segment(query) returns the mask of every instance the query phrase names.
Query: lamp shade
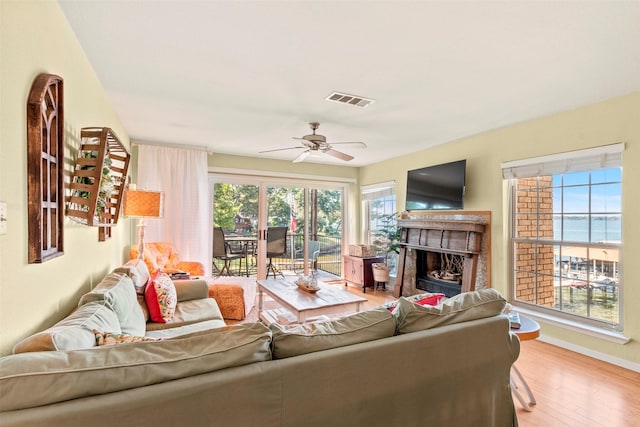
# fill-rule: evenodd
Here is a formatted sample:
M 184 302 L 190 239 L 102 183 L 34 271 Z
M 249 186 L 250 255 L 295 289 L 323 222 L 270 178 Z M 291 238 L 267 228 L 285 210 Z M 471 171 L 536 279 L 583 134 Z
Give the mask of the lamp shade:
M 131 217 L 148 217 L 159 218 L 163 216 L 163 212 L 164 192 L 129 190 L 125 193 L 124 206 L 124 215 Z

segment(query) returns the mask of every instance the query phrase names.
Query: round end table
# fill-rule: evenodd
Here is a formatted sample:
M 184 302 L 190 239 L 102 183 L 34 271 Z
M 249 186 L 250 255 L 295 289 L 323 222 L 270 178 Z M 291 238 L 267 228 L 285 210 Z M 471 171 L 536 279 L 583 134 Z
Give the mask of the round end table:
M 512 367 L 511 384 L 513 393 L 526 411 L 532 411 L 531 405 L 535 405 L 536 401 L 531 390 L 515 364 Z M 518 336 L 521 341 L 533 340 L 538 338 L 540 335 L 540 325 L 534 320 L 519 313 L 521 327 L 517 329 L 512 327 L 511 331 Z M 526 394 L 526 400 L 519 390 L 519 384 L 523 388 Z

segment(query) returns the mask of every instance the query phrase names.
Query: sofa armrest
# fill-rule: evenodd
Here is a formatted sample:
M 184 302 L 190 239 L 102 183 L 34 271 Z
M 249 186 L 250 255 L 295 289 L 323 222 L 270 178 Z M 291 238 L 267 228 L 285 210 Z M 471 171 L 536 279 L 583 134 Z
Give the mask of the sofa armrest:
M 176 288 L 178 302 L 197 299 L 205 298 L 209 298 L 207 282 L 201 279 L 197 280 L 177 280 L 173 282 Z

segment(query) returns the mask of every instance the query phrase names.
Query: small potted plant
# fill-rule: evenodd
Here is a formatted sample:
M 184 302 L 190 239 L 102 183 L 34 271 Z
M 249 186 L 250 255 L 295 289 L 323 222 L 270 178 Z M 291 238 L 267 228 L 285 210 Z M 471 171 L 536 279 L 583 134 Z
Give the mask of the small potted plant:
M 374 233 L 375 239 L 373 243 L 379 253 L 385 255 L 385 263 L 376 263 L 372 265 L 374 278 L 375 281 L 385 283 L 389 281 L 389 273 L 391 261 L 390 254 L 399 254 L 399 245 L 401 228 L 397 226 L 397 214 L 386 214 L 379 217 L 382 226 Z

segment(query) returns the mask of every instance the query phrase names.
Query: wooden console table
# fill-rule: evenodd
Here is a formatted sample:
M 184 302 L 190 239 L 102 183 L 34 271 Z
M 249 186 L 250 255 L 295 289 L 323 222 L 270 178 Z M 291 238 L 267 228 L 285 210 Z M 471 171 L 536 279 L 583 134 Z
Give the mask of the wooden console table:
M 363 293 L 366 292 L 366 287 L 374 287 L 374 282 L 372 264 L 375 263 L 382 263 L 386 260 L 383 256 L 359 257 L 348 255 L 343 255 L 343 268 L 345 280 L 351 283 L 356 284 L 363 287 Z

